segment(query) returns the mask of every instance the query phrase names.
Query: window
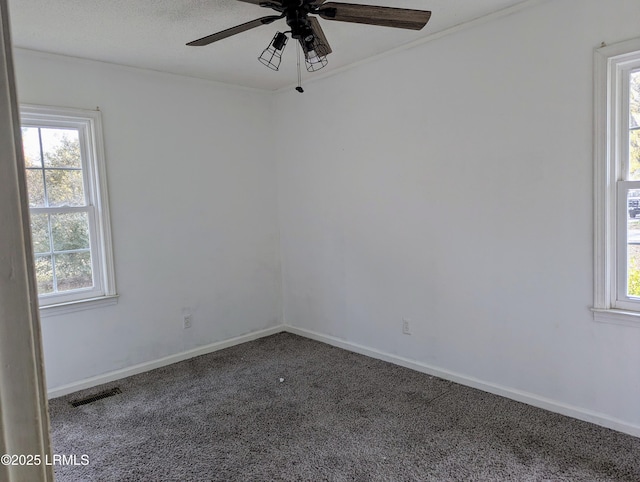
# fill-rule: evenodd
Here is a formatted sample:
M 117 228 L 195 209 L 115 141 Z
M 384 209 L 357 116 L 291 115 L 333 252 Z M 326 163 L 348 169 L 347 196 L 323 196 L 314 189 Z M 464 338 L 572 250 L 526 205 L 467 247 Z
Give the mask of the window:
M 617 44 L 596 50 L 595 119 L 596 134 L 595 147 L 595 301 L 593 309 L 595 320 L 640 325 L 640 39 Z
M 104 161 L 102 149 L 100 112 L 35 106 L 21 106 L 22 135 L 29 200 L 32 240 L 41 313 L 68 311 L 116 301 Z

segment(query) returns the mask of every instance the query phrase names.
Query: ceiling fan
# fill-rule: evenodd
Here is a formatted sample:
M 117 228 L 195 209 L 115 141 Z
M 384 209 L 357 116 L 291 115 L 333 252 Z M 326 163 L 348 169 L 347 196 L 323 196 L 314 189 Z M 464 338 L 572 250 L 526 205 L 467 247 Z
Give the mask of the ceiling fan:
M 294 39 L 298 41 L 304 53 L 307 71 L 315 71 L 327 65 L 326 57 L 332 50 L 318 20 L 313 14 L 328 20 L 419 30 L 423 28 L 431 17 L 431 11 L 333 2 L 325 2 L 325 0 L 238 0 L 277 11 L 279 15 L 265 16 L 187 43 L 188 46 L 203 46 L 260 26 L 270 24 L 284 17 L 291 31 L 277 33 L 259 58 L 262 63 L 273 70 L 279 70 L 282 52 L 288 40 L 287 33 Z M 297 90 L 302 92 L 300 85 Z

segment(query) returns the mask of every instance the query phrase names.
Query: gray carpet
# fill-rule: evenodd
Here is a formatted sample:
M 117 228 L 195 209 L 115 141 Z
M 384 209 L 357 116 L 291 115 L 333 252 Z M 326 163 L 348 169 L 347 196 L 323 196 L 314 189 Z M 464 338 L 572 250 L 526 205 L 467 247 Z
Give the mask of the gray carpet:
M 469 481 L 474 480 L 561 481 L 640 480 L 640 439 L 536 408 L 290 334 L 282 333 L 50 401 L 51 427 L 54 454 L 88 454 L 89 466 L 57 466 L 57 481 L 161 481 L 248 480 Z M 123 393 L 75 408 L 69 402 L 117 386 Z

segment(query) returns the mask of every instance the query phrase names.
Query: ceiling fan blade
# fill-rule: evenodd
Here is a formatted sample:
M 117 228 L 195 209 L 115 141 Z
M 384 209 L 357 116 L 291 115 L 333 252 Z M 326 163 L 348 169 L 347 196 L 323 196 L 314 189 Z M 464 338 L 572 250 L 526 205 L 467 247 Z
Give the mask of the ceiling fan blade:
M 276 20 L 283 18 L 283 16 L 266 16 L 222 31 L 185 44 L 188 46 L 204 46 L 231 36 L 257 27 L 274 22 Z
M 422 29 L 430 19 L 431 12 L 419 10 L 377 6 L 330 2 L 326 2 L 320 7 L 318 14 L 323 18 L 329 20 L 393 27 L 416 30 Z
M 279 0 L 237 0 L 239 1 L 252 4 L 259 5 L 263 3 L 273 4 L 273 3 L 281 5 L 283 1 Z
M 314 41 L 316 51 L 318 55 L 323 56 L 330 54 L 332 50 L 326 37 L 317 18 L 309 16 L 310 26 L 313 32 L 315 40 Z

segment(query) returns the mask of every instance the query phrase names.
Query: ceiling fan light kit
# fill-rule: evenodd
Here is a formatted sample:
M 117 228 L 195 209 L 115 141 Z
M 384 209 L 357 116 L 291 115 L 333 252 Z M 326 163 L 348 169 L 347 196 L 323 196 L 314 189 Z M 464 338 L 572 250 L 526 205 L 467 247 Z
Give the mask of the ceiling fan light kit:
M 277 32 L 269 45 L 262 53 L 258 59 L 263 64 L 274 71 L 278 71 L 280 66 L 282 53 L 288 41 L 288 37 L 283 33 Z
M 280 14 L 267 16 L 233 27 L 188 43 L 187 46 L 204 46 L 242 32 L 285 18 L 290 30 L 285 32 L 277 32 L 268 46 L 262 53 L 258 59 L 262 64 L 275 71 L 279 70 L 282 53 L 288 41 L 287 34 L 296 40 L 304 53 L 306 69 L 310 72 L 320 70 L 328 64 L 327 56 L 332 50 L 316 16 L 326 20 L 418 30 L 422 29 L 430 19 L 431 12 L 419 10 L 333 2 L 326 2 L 324 0 L 238 0 L 274 10 Z M 298 85 L 297 92 L 303 92 L 302 87 Z M 298 74 L 300 84 L 300 73 Z
M 314 72 L 319 70 L 328 65 L 328 61 L 326 56 L 316 56 L 311 57 L 307 58 L 305 62 L 306 66 L 306 70 L 309 72 Z

